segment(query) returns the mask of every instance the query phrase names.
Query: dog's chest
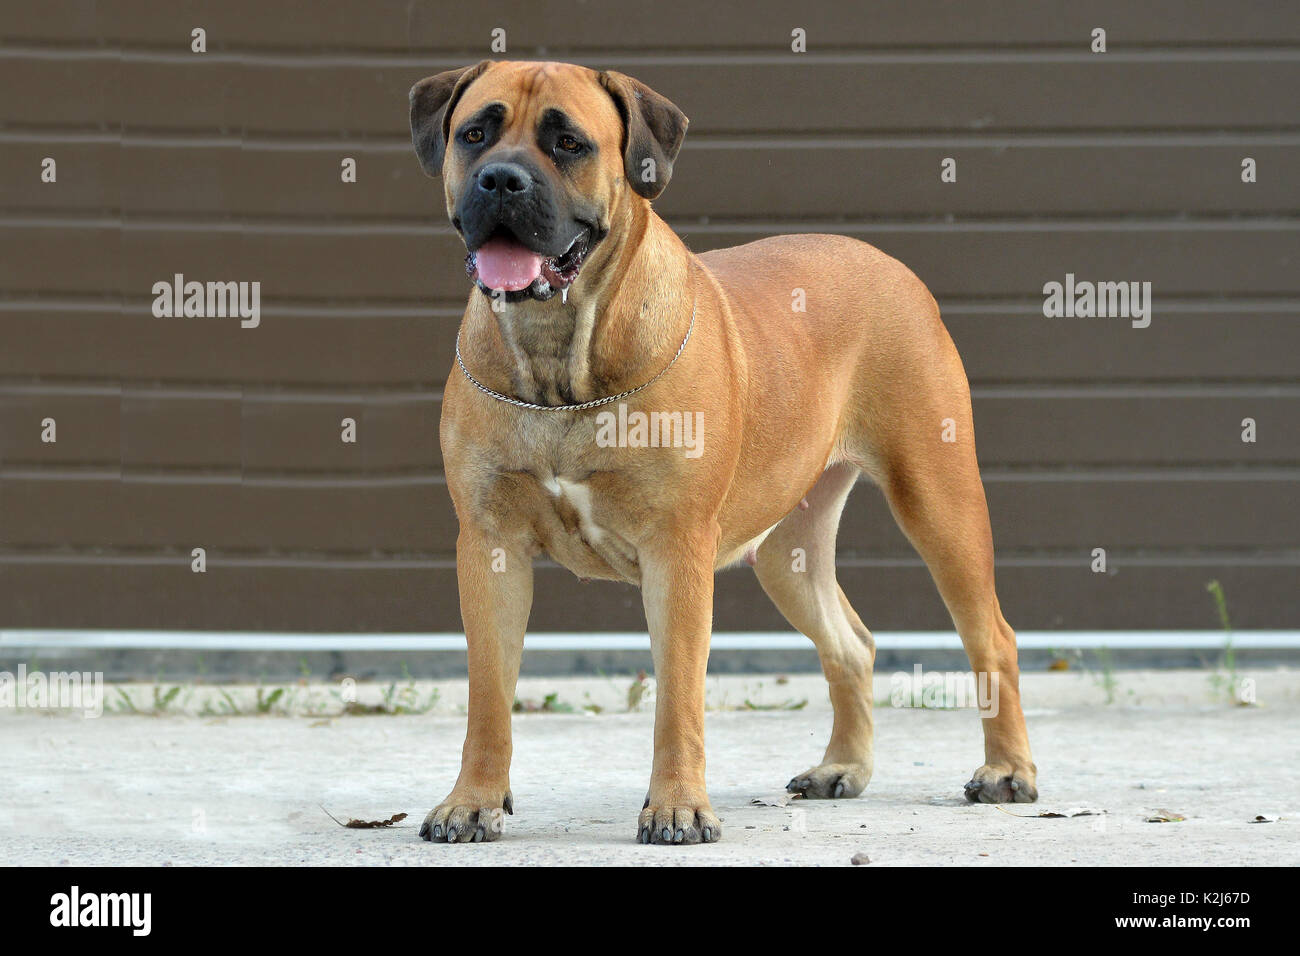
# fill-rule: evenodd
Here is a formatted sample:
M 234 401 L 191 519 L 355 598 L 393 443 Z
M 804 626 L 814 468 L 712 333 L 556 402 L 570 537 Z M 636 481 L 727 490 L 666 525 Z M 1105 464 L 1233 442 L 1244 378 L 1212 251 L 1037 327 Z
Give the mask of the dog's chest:
M 601 519 L 595 496 L 597 492 L 592 483 L 551 473 L 539 479 L 543 491 L 541 520 L 534 523 L 539 532 L 542 546 L 552 558 L 580 577 L 613 579 L 639 583 L 640 573 L 636 550 L 625 538 Z
M 636 550 L 624 532 L 629 525 L 623 486 L 625 461 L 619 458 L 620 449 L 603 449 L 596 441 L 593 417 L 532 412 L 502 420 L 506 427 L 479 434 L 480 441 L 469 454 L 484 464 L 493 463 L 488 469 L 477 470 L 479 486 L 472 498 L 478 503 L 478 512 L 500 530 L 527 530 L 536 546 L 580 578 L 610 579 L 640 583 Z

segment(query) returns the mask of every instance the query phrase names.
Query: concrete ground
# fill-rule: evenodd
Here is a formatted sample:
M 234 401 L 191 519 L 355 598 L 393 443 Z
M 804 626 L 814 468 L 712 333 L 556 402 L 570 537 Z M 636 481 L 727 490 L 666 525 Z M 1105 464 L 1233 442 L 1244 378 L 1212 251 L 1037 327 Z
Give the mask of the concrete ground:
M 790 777 L 818 762 L 831 722 L 821 677 L 711 678 L 707 733 L 710 793 L 725 830 L 719 844 L 690 847 L 641 846 L 633 841 L 651 760 L 653 680 L 629 712 L 630 678 L 536 679 L 520 682 L 520 701 L 573 713 L 525 712 L 516 717 L 512 784 L 516 808 L 499 843 L 449 846 L 424 843 L 415 836 L 422 818 L 455 781 L 463 732 L 464 682 L 417 683 L 401 688 L 358 686 L 358 701 L 370 709 L 391 709 L 402 698 L 416 714 L 319 716 L 339 697 L 331 688 L 299 687 L 252 716 L 198 716 L 256 701 L 255 689 L 186 687 L 160 708 L 151 685 L 108 691 L 110 709 L 100 719 L 28 709 L 0 709 L 0 747 L 7 769 L 0 793 L 0 863 L 27 865 L 438 865 L 633 864 L 845 865 L 862 853 L 872 865 L 1247 865 L 1300 863 L 1300 672 L 1280 669 L 1243 674 L 1259 705 L 1233 705 L 1216 687 L 1207 671 L 1048 673 L 1025 675 L 1023 689 L 1041 796 L 1037 805 L 966 805 L 960 788 L 983 759 L 975 711 L 890 706 L 898 678 L 876 677 L 876 775 L 862 798 L 836 801 L 788 801 L 782 787 Z M 383 819 L 404 811 L 407 818 L 391 829 L 344 830 L 319 808 L 340 818 Z

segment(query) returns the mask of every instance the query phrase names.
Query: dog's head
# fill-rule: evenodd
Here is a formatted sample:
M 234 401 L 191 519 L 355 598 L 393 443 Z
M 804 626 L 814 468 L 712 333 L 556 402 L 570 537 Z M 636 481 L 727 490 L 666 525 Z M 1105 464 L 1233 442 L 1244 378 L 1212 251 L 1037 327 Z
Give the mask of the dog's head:
M 587 257 L 611 232 L 611 222 L 632 206 L 656 198 L 667 184 L 689 120 L 673 104 L 638 81 L 617 72 L 599 72 L 570 64 L 484 61 L 477 65 L 438 74 L 420 81 L 410 91 L 410 123 L 415 151 L 426 174 L 444 177 L 447 213 L 468 248 L 467 271 L 483 292 L 515 302 L 528 297 L 544 301 L 576 281 Z

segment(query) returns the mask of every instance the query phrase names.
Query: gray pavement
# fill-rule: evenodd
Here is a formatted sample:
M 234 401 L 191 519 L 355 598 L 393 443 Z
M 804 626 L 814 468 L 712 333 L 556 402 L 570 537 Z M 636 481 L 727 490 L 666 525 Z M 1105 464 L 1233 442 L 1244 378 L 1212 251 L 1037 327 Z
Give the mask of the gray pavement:
M 519 698 L 578 712 L 518 714 L 512 782 L 516 811 L 498 844 L 445 846 L 418 841 L 416 827 L 455 779 L 464 727 L 462 682 L 420 682 L 402 691 L 422 714 L 319 716 L 336 698 L 328 687 L 298 687 L 261 716 L 200 716 L 215 700 L 254 701 L 255 689 L 186 687 L 156 716 L 148 715 L 153 686 L 127 688 L 137 713 L 121 702 L 99 719 L 27 709 L 0 709 L 0 750 L 8 767 L 0 794 L 0 862 L 7 864 L 527 865 L 531 864 L 738 865 L 845 865 L 862 853 L 875 865 L 1247 865 L 1300 863 L 1300 671 L 1250 671 L 1258 706 L 1236 706 L 1219 694 L 1206 671 L 1027 674 L 1023 687 L 1039 779 L 1040 803 L 1002 807 L 966 805 L 960 789 L 982 757 L 975 711 L 890 707 L 890 674 L 876 678 L 876 775 L 862 798 L 787 803 L 782 787 L 792 775 L 817 763 L 829 730 L 830 712 L 820 677 L 711 678 L 707 733 L 710 793 L 725 828 L 720 844 L 691 847 L 640 846 L 633 839 L 651 760 L 653 681 L 628 713 L 628 679 L 534 679 L 521 682 Z M 384 819 L 403 811 L 410 816 L 390 830 L 343 830 L 318 809 L 321 805 L 339 818 Z M 359 686 L 360 703 L 394 701 L 386 686 Z M 1157 816 L 1184 817 L 1175 823 L 1145 822 Z M 1039 817 L 1084 809 L 1089 816 Z

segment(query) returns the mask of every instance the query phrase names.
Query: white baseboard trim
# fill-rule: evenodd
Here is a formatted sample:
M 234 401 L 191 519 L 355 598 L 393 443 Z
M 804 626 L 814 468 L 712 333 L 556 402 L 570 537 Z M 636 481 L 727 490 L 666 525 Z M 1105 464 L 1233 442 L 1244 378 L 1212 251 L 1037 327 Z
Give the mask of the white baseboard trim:
M 0 649 L 101 649 L 105 650 L 156 649 L 207 651 L 312 652 L 328 651 L 391 652 L 464 651 L 466 641 L 462 633 L 357 633 L 323 634 L 307 633 L 57 629 L 0 629 Z M 1224 647 L 1226 635 L 1222 630 L 1188 631 L 1022 631 L 1017 634 L 1018 647 L 1025 649 L 1216 649 Z M 529 633 L 524 644 L 527 650 L 570 651 L 633 651 L 650 649 L 648 634 L 641 632 Z M 805 636 L 791 632 L 719 632 L 712 635 L 713 650 L 770 650 L 812 649 Z M 961 643 L 954 631 L 900 631 L 872 633 L 880 650 L 960 649 Z M 1231 632 L 1232 645 L 1239 649 L 1300 649 L 1300 630 L 1247 630 Z

